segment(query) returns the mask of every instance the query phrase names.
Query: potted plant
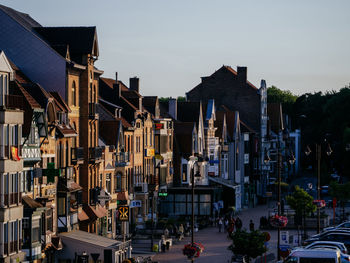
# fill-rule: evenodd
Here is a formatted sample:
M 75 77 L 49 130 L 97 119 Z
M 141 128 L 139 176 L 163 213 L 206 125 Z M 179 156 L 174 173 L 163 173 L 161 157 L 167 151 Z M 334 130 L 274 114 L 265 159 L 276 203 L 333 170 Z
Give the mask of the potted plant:
M 183 254 L 189 259 L 196 258 L 200 256 L 200 253 L 202 253 L 204 249 L 203 245 L 199 243 L 188 243 L 190 244 L 186 244 L 183 249 Z

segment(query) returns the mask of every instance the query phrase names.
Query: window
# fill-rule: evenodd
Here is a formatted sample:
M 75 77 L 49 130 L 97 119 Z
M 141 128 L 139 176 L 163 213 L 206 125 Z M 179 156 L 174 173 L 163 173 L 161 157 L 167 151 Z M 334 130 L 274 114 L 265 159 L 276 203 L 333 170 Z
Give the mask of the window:
M 187 164 L 183 164 L 182 167 L 182 182 L 187 182 Z
M 72 90 L 71 92 L 72 96 L 71 94 L 72 98 L 72 104 L 73 106 L 77 106 L 77 89 L 75 81 L 73 81 L 72 86 Z
M 63 197 L 59 197 L 58 200 L 58 211 L 57 209 L 58 216 L 65 216 L 66 214 L 65 202 L 65 198 Z
M 106 174 L 106 188 L 109 194 L 110 192 L 111 194 L 111 173 L 107 173 L 109 174 Z
M 145 131 L 145 146 L 149 145 L 148 144 L 148 129 L 146 126 Z
M 113 176 L 115 176 L 114 179 L 115 177 L 114 182 L 115 192 L 117 192 L 121 191 L 122 178 L 121 178 L 122 176 L 120 172 L 117 173 Z
M 53 231 L 53 213 L 52 209 L 49 209 L 46 214 L 46 230 L 48 230 Z

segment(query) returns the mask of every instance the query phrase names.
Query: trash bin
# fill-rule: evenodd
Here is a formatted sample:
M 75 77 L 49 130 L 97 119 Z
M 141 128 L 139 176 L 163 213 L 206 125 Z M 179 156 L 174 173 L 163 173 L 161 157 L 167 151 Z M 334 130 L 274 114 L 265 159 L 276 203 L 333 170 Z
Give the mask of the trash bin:
M 154 244 L 153 247 L 153 252 L 158 252 L 159 250 L 159 246 L 156 244 Z
M 170 242 L 168 240 L 166 243 L 166 249 L 169 250 L 170 246 Z
M 166 246 L 163 242 L 161 246 L 161 251 L 164 253 L 166 249 Z

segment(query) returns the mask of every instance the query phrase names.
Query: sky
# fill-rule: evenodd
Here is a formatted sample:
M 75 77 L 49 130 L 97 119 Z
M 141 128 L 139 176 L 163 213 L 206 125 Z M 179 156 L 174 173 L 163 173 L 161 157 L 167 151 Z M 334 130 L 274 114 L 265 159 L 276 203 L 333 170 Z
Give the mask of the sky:
M 229 65 L 235 69 L 239 66 L 246 66 L 248 70 L 248 80 L 259 87 L 261 79 L 265 79 L 268 86 L 274 85 L 283 90 L 288 90 L 298 95 L 309 92 L 338 90 L 350 83 L 350 0 L 239 0 L 178 0 L 174 1 L 166 0 L 61 0 L 57 1 L 39 0 L 0 0 L 2 4 L 28 14 L 44 26 L 97 26 L 98 41 L 100 54 L 96 66 L 105 72 L 103 76 L 114 78 L 117 71 L 120 80 L 128 85 L 130 77 L 140 77 L 140 91 L 142 95 L 156 95 L 160 97 L 182 96 L 201 82 L 200 77 L 209 76 L 223 65 Z

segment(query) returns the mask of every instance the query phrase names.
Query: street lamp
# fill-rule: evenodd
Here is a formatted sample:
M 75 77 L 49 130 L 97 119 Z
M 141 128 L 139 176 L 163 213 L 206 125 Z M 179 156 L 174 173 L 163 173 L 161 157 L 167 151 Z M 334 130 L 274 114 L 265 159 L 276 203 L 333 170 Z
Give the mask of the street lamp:
M 320 191 L 321 188 L 320 183 L 320 173 L 321 157 L 322 153 L 321 148 L 321 144 L 317 143 L 319 144 L 316 144 L 316 150 L 317 170 L 317 199 L 320 200 L 321 200 Z M 320 208 L 321 207 L 317 206 L 317 233 L 320 233 Z M 333 152 L 331 148 L 329 143 L 327 143 L 326 150 L 327 157 L 328 155 L 329 157 L 332 153 Z M 305 153 L 308 157 L 310 155 L 312 151 L 311 150 L 308 144 L 305 149 Z

